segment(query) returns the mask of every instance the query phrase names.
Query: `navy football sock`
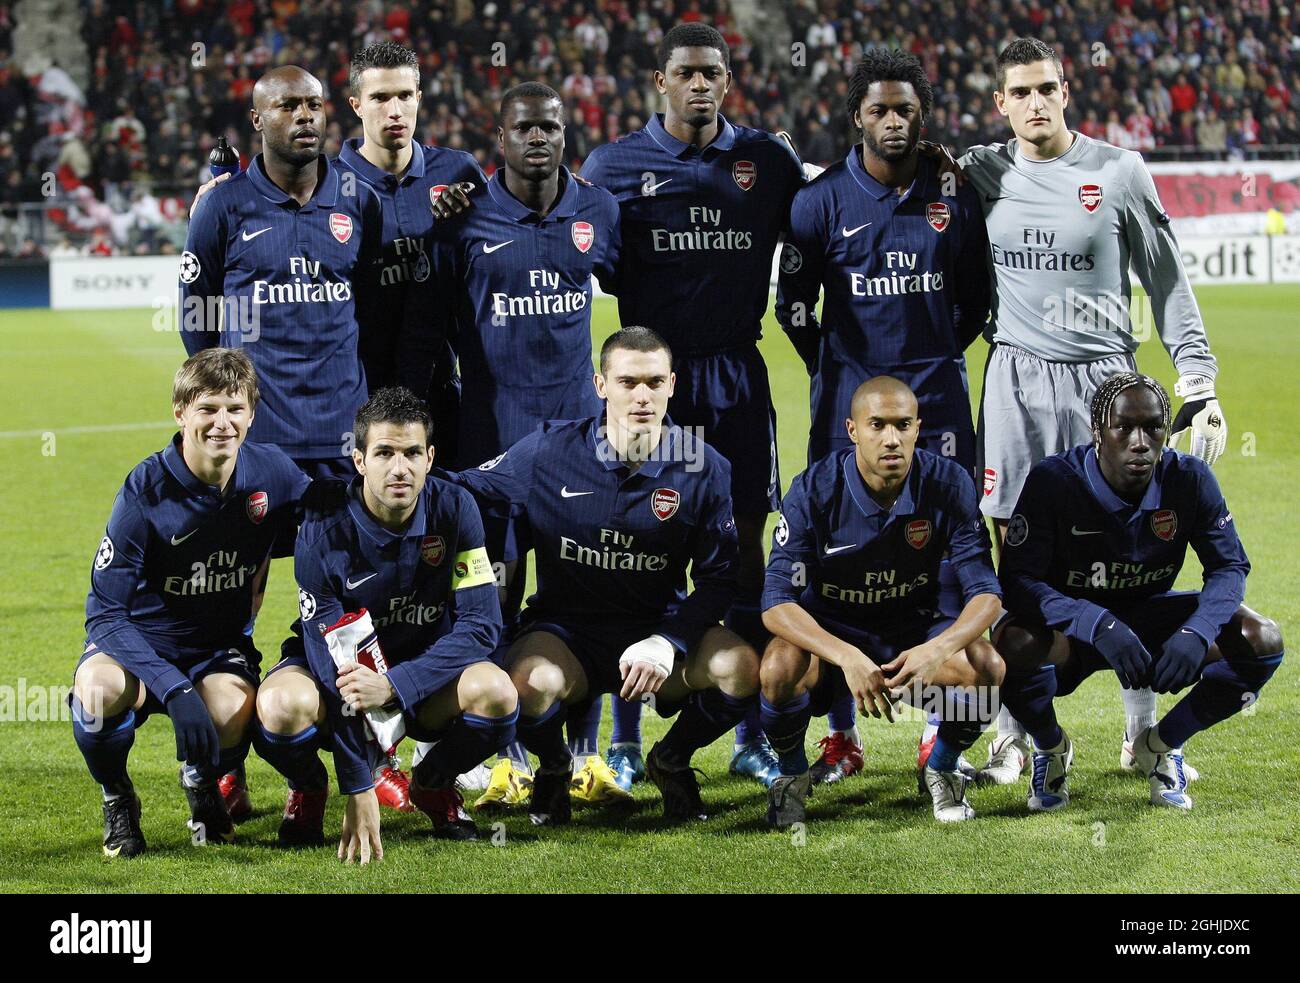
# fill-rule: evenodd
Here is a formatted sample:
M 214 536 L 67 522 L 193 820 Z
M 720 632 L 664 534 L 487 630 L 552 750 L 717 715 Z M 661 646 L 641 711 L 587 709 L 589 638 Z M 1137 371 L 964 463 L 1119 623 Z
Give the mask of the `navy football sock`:
M 514 740 L 519 713 L 517 708 L 509 714 L 499 717 L 486 717 L 464 712 L 457 718 L 443 736 L 413 770 L 414 777 L 423 788 L 431 789 L 447 787 L 455 781 L 457 776 L 473 768 Z
M 837 699 L 831 704 L 827 716 L 829 729 L 834 732 L 848 732 L 854 730 L 856 718 L 856 708 L 852 695 L 846 695 Z
M 271 733 L 257 720 L 253 730 L 253 744 L 258 754 L 284 777 L 290 789 L 296 791 L 318 791 L 327 787 L 328 779 L 326 770 L 317 753 L 321 743 L 319 730 L 314 724 L 295 734 L 283 735 Z
M 526 749 L 538 757 L 540 767 L 548 771 L 567 770 L 572 767 L 572 757 L 563 733 L 566 708 L 562 701 L 556 700 L 539 717 L 520 715 L 517 724 L 517 734 Z
M 760 741 L 765 737 L 761 722 L 761 712 L 759 707 L 756 703 L 747 712 L 745 716 L 735 728 L 734 737 L 734 743 L 737 748 Z
M 759 597 L 755 595 L 733 603 L 725 616 L 724 625 L 752 647 L 761 656 L 772 634 L 763 625 Z M 735 728 L 734 743 L 736 747 L 757 742 L 763 738 L 758 709 L 756 703 Z
M 130 709 L 116 715 L 105 717 L 91 714 L 74 695 L 71 702 L 71 711 L 74 739 L 86 762 L 92 778 L 101 785 L 105 797 L 132 794 L 132 785 L 127 773 L 127 758 L 134 741 L 135 731 L 135 713 Z
M 645 704 L 639 701 L 626 701 L 615 693 L 611 698 L 611 712 L 613 723 L 611 745 L 626 744 L 642 744 L 641 721 Z
M 930 766 L 938 770 L 949 771 L 956 768 L 957 757 L 976 742 L 982 732 L 984 724 L 979 718 L 979 708 L 970 694 L 960 687 L 945 687 L 943 696 L 944 702 L 942 717 L 938 725 L 936 744 L 931 753 Z
M 695 751 L 707 746 L 733 728 L 745 714 L 753 701 L 753 697 L 738 698 L 727 695 L 715 687 L 693 692 L 660 744 L 659 759 L 672 767 L 687 767 Z
M 597 695 L 582 718 L 567 717 L 566 728 L 570 750 L 575 759 L 585 759 L 588 755 L 599 754 L 599 729 L 602 711 L 603 695 Z
M 1059 727 L 1052 702 L 1057 691 L 1057 678 L 1055 670 L 1051 665 L 1043 665 L 1028 673 L 1008 672 L 1001 687 L 1002 701 L 1014 717 L 1032 737 L 1038 749 L 1054 748 L 1060 744 L 1062 732 Z
M 1200 678 L 1191 689 L 1159 723 L 1157 729 L 1160 739 L 1170 748 L 1181 748 L 1192 736 L 1235 714 L 1254 701 L 1263 685 L 1268 682 L 1282 660 L 1283 652 L 1274 655 L 1256 656 L 1213 662 L 1205 668 Z
M 777 705 L 770 704 L 761 694 L 759 699 L 760 715 L 763 728 L 773 749 L 778 756 L 782 775 L 798 775 L 807 771 L 809 767 L 805 747 L 806 732 L 811 718 L 811 695 L 806 692 L 791 701 Z

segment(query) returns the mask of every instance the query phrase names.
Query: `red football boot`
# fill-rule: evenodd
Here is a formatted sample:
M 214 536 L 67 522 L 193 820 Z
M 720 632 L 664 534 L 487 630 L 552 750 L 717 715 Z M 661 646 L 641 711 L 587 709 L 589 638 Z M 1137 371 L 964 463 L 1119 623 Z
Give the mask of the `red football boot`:
M 229 772 L 219 780 L 218 786 L 220 793 L 226 804 L 231 820 L 237 824 L 244 822 L 252 816 L 252 806 L 251 799 L 247 785 L 237 772 Z
M 389 763 L 378 769 L 374 775 L 376 796 L 381 806 L 398 811 L 408 812 L 413 810 L 410 792 L 410 781 L 407 773 Z
M 860 772 L 864 766 L 863 749 L 844 733 L 832 732 L 818 743 L 823 752 L 809 770 L 812 784 L 833 783 Z
M 279 846 L 292 848 L 303 847 L 319 847 L 325 844 L 323 825 L 329 789 L 325 788 L 308 791 L 290 790 L 283 817 L 278 832 Z
M 457 840 L 474 840 L 478 838 L 477 827 L 465 811 L 463 799 L 453 784 L 439 789 L 424 789 L 416 781 L 409 784 L 410 801 L 432 820 L 434 837 Z

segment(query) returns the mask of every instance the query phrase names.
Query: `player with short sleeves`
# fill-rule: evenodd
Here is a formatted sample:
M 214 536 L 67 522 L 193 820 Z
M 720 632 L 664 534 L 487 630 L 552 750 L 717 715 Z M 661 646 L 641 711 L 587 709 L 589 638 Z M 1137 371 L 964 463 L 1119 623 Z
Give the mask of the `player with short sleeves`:
M 1252 705 L 1281 662 L 1284 644 L 1278 625 L 1242 604 L 1250 565 L 1217 482 L 1207 463 L 1165 447 L 1171 417 L 1168 395 L 1154 378 L 1124 372 L 1103 381 L 1092 401 L 1093 441 L 1044 459 L 1031 470 L 1008 525 L 1000 574 L 1009 616 L 994 638 L 1008 665 L 1001 698 L 1034 739 L 1029 810 L 1052 811 L 1068 806 L 1073 745 L 1058 723 L 1052 701 L 1073 691 L 1091 673 L 1112 668 L 1124 688 L 1149 687 L 1161 693 L 1192 689 L 1158 722 L 1132 735 L 1133 755 L 1149 785 L 1152 804 L 1183 809 L 1192 807 L 1182 749 L 1188 739 Z M 1204 580 L 1200 591 L 1178 591 L 1173 588 L 1190 546 L 1202 564 Z
M 292 535 L 309 480 L 277 447 L 244 441 L 259 409 L 259 388 L 252 362 L 243 352 L 212 348 L 189 358 L 175 374 L 172 397 L 179 431 L 166 448 L 134 467 L 117 496 L 94 562 L 86 608 L 86 643 L 75 673 L 71 702 L 74 738 L 104 796 L 104 854 L 109 857 L 137 856 L 146 846 L 140 825 L 140 802 L 126 770 L 136 729 L 156 712 L 170 716 L 176 732 L 177 759 L 184 762 L 180 779 L 190 806 L 190 827 L 199 842 L 233 841 L 234 824 L 217 784 L 220 777 L 242 763 L 246 755 L 261 657 L 248 630 L 254 609 L 256 576 L 278 535 Z
M 659 714 L 678 717 L 646 759 L 648 777 L 662 790 L 665 819 L 674 824 L 701 817 L 706 813 L 690 764 L 693 754 L 730 730 L 752 705 L 757 689 L 758 656 L 743 640 L 719 624 L 735 594 L 737 545 L 728 463 L 706 444 L 664 419 L 674 382 L 668 345 L 651 330 L 635 326 L 615 333 L 603 345 L 594 385 L 607 407 L 603 417 L 548 423 L 497 458 L 452 476 L 484 501 L 515 509 L 529 521 L 537 565 L 537 589 L 521 616 L 504 659 L 521 697 L 520 739 L 540 759 L 528 811 L 537 825 L 569 822 L 573 757 L 562 732 L 567 713 L 581 714 L 601 694 L 617 692 L 631 702 L 650 695 Z
M 517 715 L 517 696 L 508 676 L 491 659 L 502 630 L 495 586 L 484 546 L 481 520 L 471 495 L 428 474 L 433 458 L 427 409 L 411 391 L 395 387 L 378 391 L 357 413 L 354 461 L 358 472 L 343 507 L 306 517 L 294 551 L 301 619 L 282 659 L 264 681 L 258 700 L 259 750 L 288 780 L 294 798 L 279 831 L 282 845 L 321 844 L 328 781 L 315 751 L 327 736 L 332 742 L 339 790 L 347 797 L 339 859 L 382 857 L 373 768 L 391 744 L 381 742 L 371 714 L 400 715 L 406 735 L 438 744 L 411 770 L 410 801 L 429 816 L 438 837 L 463 840 L 478 836 L 455 787 L 456 776 L 511 741 Z
M 1003 675 L 1003 662 L 984 635 L 1000 612 L 1000 589 L 992 567 L 989 541 L 970 477 L 957 462 L 914 447 L 922 424 L 915 395 L 902 381 L 882 374 L 860 385 L 853 397 L 845 425 L 853 446 L 822 458 L 795 479 L 785 497 L 770 556 L 763 599 L 765 621 L 774 636 L 762 657 L 760 706 L 763 728 L 779 757 L 782 774 L 769 790 L 768 822 L 779 829 L 805 821 L 805 802 L 813 785 L 804 745 L 809 720 L 848 693 L 862 711 L 893 720 L 893 704 L 902 698 L 939 716 L 938 735 L 919 773 L 920 786 L 931 794 L 934 818 L 948 823 L 975 816 L 964 794 L 975 770 L 960 758 L 993 715 L 991 696 Z M 959 582 L 963 605 L 956 617 L 941 611 L 939 573 L 946 556 Z

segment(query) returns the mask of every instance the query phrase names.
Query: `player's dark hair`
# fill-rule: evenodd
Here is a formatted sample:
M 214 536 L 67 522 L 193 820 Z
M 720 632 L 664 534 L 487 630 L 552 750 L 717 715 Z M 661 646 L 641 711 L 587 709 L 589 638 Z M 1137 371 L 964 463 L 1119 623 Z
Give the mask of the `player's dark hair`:
M 503 119 L 506 107 L 515 100 L 535 98 L 545 100 L 553 100 L 559 103 L 561 107 L 561 118 L 565 118 L 565 109 L 563 100 L 559 93 L 548 85 L 535 81 L 528 81 L 516 85 L 509 89 L 503 94 L 499 106 L 498 120 Z
M 240 349 L 210 348 L 203 350 L 187 359 L 174 374 L 172 400 L 175 409 L 183 409 L 205 394 L 235 395 L 243 391 L 251 409 L 255 409 L 260 397 L 256 372 L 252 361 L 246 353 Z
M 853 116 L 859 111 L 871 84 L 878 82 L 891 81 L 909 83 L 920 101 L 923 118 L 929 116 L 933 105 L 933 88 L 920 62 L 914 55 L 895 49 L 877 47 L 867 49 L 859 61 L 849 82 L 846 104 L 847 116 L 852 129 L 858 129 Z
M 1018 37 L 1010 42 L 999 54 L 996 61 L 996 87 L 998 91 L 1005 91 L 1007 69 L 1012 66 L 1025 66 L 1049 59 L 1055 66 L 1059 82 L 1064 83 L 1063 67 L 1059 57 L 1053 48 L 1037 38 L 1027 37 Z
M 415 73 L 417 90 L 419 86 L 419 61 L 415 51 L 392 41 L 381 41 L 370 45 L 353 55 L 350 65 L 349 78 L 349 85 L 352 95 L 360 98 L 360 77 L 363 72 L 369 69 L 411 68 Z
M 628 350 L 640 352 L 652 352 L 661 350 L 667 353 L 671 367 L 672 353 L 668 344 L 658 333 L 647 327 L 634 325 L 629 325 L 622 328 L 607 338 L 601 348 L 599 361 L 601 374 L 606 375 L 609 353 L 615 350 Z
M 426 445 L 432 442 L 432 420 L 424 402 L 408 389 L 400 386 L 381 388 L 370 397 L 357 412 L 353 429 L 355 446 L 364 453 L 367 446 L 369 427 L 374 424 L 387 423 L 401 426 L 418 423 L 424 427 L 426 434 Z
M 1101 445 L 1101 434 L 1107 427 L 1112 407 L 1121 393 L 1130 388 L 1142 385 L 1155 395 L 1161 407 L 1164 429 L 1168 432 L 1171 416 L 1171 406 L 1168 393 L 1158 381 L 1147 375 L 1130 372 L 1114 374 L 1104 380 L 1095 393 L 1090 404 L 1091 418 L 1091 427 L 1095 444 Z
M 730 71 L 730 53 L 728 44 L 721 33 L 714 27 L 701 23 L 682 23 L 671 28 L 664 36 L 659 45 L 658 52 L 658 66 L 661 72 L 665 70 L 674 50 L 684 47 L 707 47 L 717 49 L 721 54 L 724 67 Z

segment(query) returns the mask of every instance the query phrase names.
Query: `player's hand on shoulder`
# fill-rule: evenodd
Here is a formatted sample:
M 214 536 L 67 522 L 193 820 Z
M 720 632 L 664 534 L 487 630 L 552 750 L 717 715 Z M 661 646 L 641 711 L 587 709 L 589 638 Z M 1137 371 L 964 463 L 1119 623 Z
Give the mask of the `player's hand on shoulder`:
M 338 859 L 350 864 L 356 859 L 363 865 L 383 859 L 383 849 L 380 834 L 380 816 L 376 793 L 373 789 L 347 796 L 341 836 L 338 849 Z
M 196 208 L 200 199 L 219 184 L 229 179 L 232 175 L 228 172 L 217 176 L 217 177 L 206 182 L 199 187 L 191 204 L 188 216 L 192 219 Z
M 432 201 L 432 209 L 435 219 L 443 220 L 456 217 L 469 211 L 474 207 L 469 195 L 475 190 L 472 182 L 458 182 L 451 185 Z
M 966 184 L 966 177 L 961 167 L 948 148 L 940 144 L 922 140 L 918 142 L 917 148 L 919 153 L 929 158 L 937 165 L 940 176 L 953 173 L 958 186 Z
M 580 175 L 579 174 L 570 172 L 572 178 L 578 183 L 584 186 L 590 187 L 594 187 L 594 184 Z

